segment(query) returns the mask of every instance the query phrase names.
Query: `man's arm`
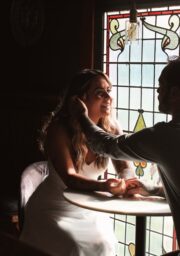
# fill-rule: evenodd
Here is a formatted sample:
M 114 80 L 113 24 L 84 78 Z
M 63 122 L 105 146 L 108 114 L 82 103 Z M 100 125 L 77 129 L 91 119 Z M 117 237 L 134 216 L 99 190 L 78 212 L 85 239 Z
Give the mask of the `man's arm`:
M 88 143 L 91 149 L 101 155 L 117 160 L 145 161 L 149 161 L 157 163 L 158 158 L 158 154 L 156 154 L 157 143 L 158 137 L 154 130 L 155 129 L 144 129 L 140 131 L 133 134 L 124 135 L 118 136 L 120 135 L 113 135 L 106 132 L 97 126 L 89 119 L 88 115 L 88 111 L 86 106 L 82 100 L 77 97 L 73 97 L 70 102 L 70 110 L 69 108 L 70 113 L 78 119 L 83 131 L 87 138 Z
M 79 118 L 79 121 L 84 132 L 88 140 L 88 143 L 91 149 L 97 153 L 101 155 L 110 157 L 114 159 L 119 159 L 118 155 L 116 154 L 118 151 L 118 139 L 119 135 L 113 135 L 105 132 L 100 128 L 93 123 L 85 114 L 81 114 Z
M 122 149 L 119 148 L 123 148 L 123 140 L 126 140 L 126 135 L 118 136 L 112 135 L 105 132 L 94 124 L 86 115 L 82 114 L 80 118 L 81 125 L 88 139 L 88 142 L 91 148 L 96 152 L 105 156 L 108 156 L 114 159 L 128 159 L 133 160 L 133 159 L 137 160 L 137 159 L 141 160 L 140 156 L 137 156 L 135 152 L 131 151 L 130 148 Z M 147 182 L 142 181 L 138 179 L 134 178 L 135 179 L 127 179 L 126 184 L 127 194 L 129 195 L 136 194 L 140 194 L 146 196 L 153 195 L 158 196 L 165 197 L 164 191 L 162 186 L 155 186 Z M 119 145 L 119 139 L 121 143 L 121 145 Z
M 151 148 L 152 137 L 150 136 L 151 132 L 147 129 L 142 135 L 142 132 L 138 134 L 138 133 L 129 136 L 127 135 L 113 135 L 106 132 L 97 126 L 88 118 L 88 114 L 87 109 L 85 105 L 82 101 L 75 97 L 72 102 L 71 109 L 72 114 L 76 115 L 87 138 L 90 146 L 92 150 L 102 155 L 111 157 L 112 159 L 119 160 L 134 160 L 153 161 L 153 159 L 150 159 L 149 153 L 147 152 L 146 147 Z M 156 186 L 151 185 L 147 183 L 147 184 L 135 178 L 136 179 L 130 179 L 125 182 L 127 182 L 126 187 L 127 185 L 128 194 L 139 193 L 145 195 L 153 195 L 164 196 L 164 192 L 162 187 Z
M 120 160 L 118 159 L 127 160 L 145 160 L 140 157 L 134 152 L 127 148 L 127 147 L 123 149 L 123 141 L 125 141 L 128 135 L 120 135 L 122 136 L 117 135 L 113 135 L 106 132 L 94 124 L 88 117 L 85 113 L 81 113 L 79 117 L 79 121 L 84 132 L 88 140 L 88 143 L 91 149 L 95 152 L 101 155 L 109 157 L 113 159 L 115 159 Z M 121 148 L 119 144 L 119 142 L 121 144 Z

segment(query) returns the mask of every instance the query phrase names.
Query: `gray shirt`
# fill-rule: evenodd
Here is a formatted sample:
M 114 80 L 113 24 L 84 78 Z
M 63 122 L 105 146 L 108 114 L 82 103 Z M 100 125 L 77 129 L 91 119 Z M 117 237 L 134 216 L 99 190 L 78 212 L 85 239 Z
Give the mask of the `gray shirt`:
M 162 122 L 157 124 L 150 128 L 146 128 L 140 131 L 130 135 L 115 136 L 107 133 L 93 124 L 91 121 L 82 116 L 80 120 L 84 131 L 88 139 L 88 142 L 92 150 L 102 155 L 111 157 L 115 159 L 130 160 L 140 160 L 152 162 L 158 164 L 159 174 L 162 180 L 163 185 L 172 213 L 176 231 L 178 243 L 180 246 L 180 123 L 172 121 L 168 123 Z

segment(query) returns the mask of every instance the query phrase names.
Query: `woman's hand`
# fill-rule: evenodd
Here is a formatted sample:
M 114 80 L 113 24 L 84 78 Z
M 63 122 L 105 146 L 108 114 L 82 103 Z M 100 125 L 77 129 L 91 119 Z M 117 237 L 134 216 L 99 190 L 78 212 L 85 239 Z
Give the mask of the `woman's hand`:
M 124 179 L 120 179 L 110 178 L 112 179 L 108 179 L 106 182 L 107 187 L 107 191 L 113 194 L 114 195 L 118 196 L 120 195 L 124 195 L 126 191 L 126 185 Z

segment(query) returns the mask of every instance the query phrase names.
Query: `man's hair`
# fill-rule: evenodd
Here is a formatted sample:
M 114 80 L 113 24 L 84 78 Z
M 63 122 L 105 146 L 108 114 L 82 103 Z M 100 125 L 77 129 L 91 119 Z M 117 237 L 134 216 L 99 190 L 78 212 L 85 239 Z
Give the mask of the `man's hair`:
M 160 83 L 162 81 L 164 83 L 169 87 L 171 87 L 175 86 L 180 87 L 180 58 L 178 55 L 177 57 L 173 57 L 169 59 L 168 63 L 164 69 L 163 70 L 159 79 Z

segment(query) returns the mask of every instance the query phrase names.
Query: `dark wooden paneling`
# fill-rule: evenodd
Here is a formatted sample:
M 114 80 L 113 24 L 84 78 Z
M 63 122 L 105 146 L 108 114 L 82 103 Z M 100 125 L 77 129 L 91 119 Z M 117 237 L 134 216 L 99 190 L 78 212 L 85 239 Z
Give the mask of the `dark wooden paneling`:
M 0 137 L 1 145 L 1 158 L 2 160 L 0 173 L 1 177 L 0 182 L 0 190 L 1 196 L 8 194 L 18 194 L 19 181 L 21 173 L 28 164 L 43 158 L 37 147 L 36 140 L 39 127 L 43 116 L 54 108 L 57 102 L 58 95 L 64 90 L 74 73 L 83 67 L 91 67 L 93 62 L 92 55 L 92 46 L 93 42 L 92 37 L 93 24 L 92 19 L 93 17 L 92 12 L 93 4 L 89 2 L 87 11 L 86 1 L 81 0 L 75 1 L 66 1 L 50 0 L 42 0 L 44 11 L 44 29 L 42 34 L 35 44 L 23 46 L 17 41 L 12 32 L 12 25 L 10 16 L 13 0 L 4 0 L 1 4 L 3 23 L 2 21 L 3 29 L 1 35 L 1 58 L 2 74 L 0 78 L 1 86 L 1 101 L 0 99 L 1 115 Z

